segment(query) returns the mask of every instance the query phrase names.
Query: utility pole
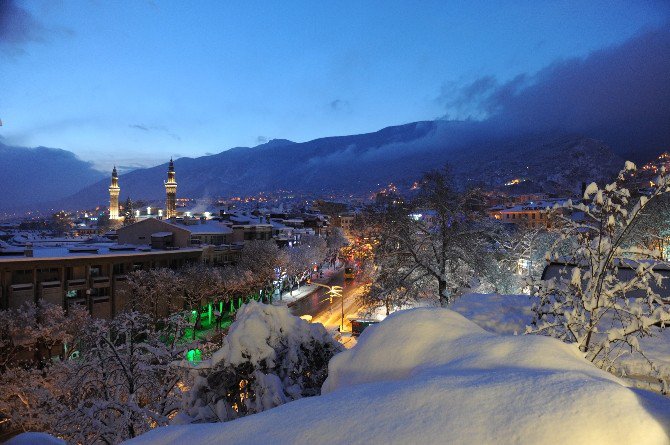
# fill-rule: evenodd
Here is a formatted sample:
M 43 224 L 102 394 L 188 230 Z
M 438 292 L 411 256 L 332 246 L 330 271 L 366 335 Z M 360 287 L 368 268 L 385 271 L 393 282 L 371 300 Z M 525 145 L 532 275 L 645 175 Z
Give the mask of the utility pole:
M 330 286 L 319 283 L 312 282 L 311 284 L 328 289 L 327 294 L 329 295 L 330 303 L 332 304 L 334 298 L 340 298 L 341 304 L 341 314 L 340 333 L 344 332 L 344 310 L 343 297 L 342 293 L 343 289 L 342 286 L 337 285 L 333 286 Z

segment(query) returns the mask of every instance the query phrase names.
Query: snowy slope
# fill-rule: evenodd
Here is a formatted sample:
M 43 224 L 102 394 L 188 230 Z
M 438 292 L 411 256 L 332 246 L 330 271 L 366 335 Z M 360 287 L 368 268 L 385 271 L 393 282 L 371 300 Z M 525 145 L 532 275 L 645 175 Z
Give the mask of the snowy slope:
M 536 336 L 501 336 L 484 330 L 455 312 L 445 309 L 426 308 L 399 312 L 365 331 L 357 346 L 334 357 L 331 361 L 322 396 L 298 400 L 268 411 L 230 422 L 160 428 L 127 443 L 140 444 L 224 443 L 231 444 L 450 443 L 505 444 L 553 443 L 558 444 L 669 444 L 670 400 L 654 394 L 628 388 L 621 380 L 592 366 L 570 346 L 549 338 Z
M 526 326 L 531 324 L 533 317 L 531 307 L 533 300 L 527 295 L 478 294 L 474 293 L 461 296 L 450 308 L 471 320 L 484 329 L 493 333 L 511 335 L 524 333 Z M 670 329 L 653 328 L 653 337 L 644 337 L 639 340 L 640 345 L 646 356 L 653 362 L 657 372 L 653 370 L 649 361 L 640 355 L 624 351 L 616 363 L 617 374 L 629 377 L 636 386 L 653 389 L 657 391 L 661 389 L 658 380 L 652 376 L 659 374 L 666 379 L 670 380 Z

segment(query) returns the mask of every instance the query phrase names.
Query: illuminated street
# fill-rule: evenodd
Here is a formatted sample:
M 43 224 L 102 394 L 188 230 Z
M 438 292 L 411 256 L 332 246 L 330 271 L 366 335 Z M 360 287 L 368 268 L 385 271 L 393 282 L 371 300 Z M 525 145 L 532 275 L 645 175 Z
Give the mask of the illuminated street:
M 332 305 L 327 294 L 328 290 L 324 288 L 319 288 L 318 290 L 290 305 L 291 313 L 298 316 L 309 315 L 313 317 L 311 322 L 318 322 L 323 324 L 329 330 L 335 329 L 339 326 L 341 319 L 341 302 L 334 298 Z M 350 331 L 351 327 L 348 318 L 358 316 L 359 305 L 357 298 L 361 293 L 363 288 L 362 284 L 356 281 L 344 280 L 344 271 L 341 271 L 327 284 L 332 285 L 338 285 L 343 287 L 344 309 L 345 331 Z

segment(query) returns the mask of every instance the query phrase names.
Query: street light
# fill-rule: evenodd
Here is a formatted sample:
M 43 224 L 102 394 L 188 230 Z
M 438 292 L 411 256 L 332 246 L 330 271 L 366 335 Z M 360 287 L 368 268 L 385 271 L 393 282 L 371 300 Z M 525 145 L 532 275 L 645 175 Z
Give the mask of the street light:
M 330 303 L 332 304 L 334 298 L 340 298 L 341 302 L 341 317 L 340 332 L 344 332 L 344 309 L 342 292 L 343 290 L 342 286 L 337 285 L 333 286 L 330 286 L 319 283 L 312 282 L 311 284 L 328 289 L 327 293 L 329 296 Z

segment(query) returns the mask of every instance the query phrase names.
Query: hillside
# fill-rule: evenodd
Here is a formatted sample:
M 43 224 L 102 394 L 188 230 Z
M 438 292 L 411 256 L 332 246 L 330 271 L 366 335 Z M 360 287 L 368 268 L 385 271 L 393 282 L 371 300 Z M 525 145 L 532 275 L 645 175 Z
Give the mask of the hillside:
M 499 187 L 512 178 L 521 177 L 538 192 L 563 193 L 569 190 L 578 190 L 582 181 L 598 181 L 611 177 L 623 163 L 604 143 L 578 136 L 541 135 L 499 139 L 482 131 L 476 122 L 435 121 L 414 123 L 387 128 L 369 134 L 322 138 L 300 144 L 285 140 L 276 140 L 251 148 L 238 147 L 214 155 L 195 158 L 182 158 L 175 160 L 179 196 L 190 197 L 247 195 L 280 189 L 316 193 L 329 192 L 366 193 L 392 182 L 407 187 L 425 171 L 450 163 L 463 186 L 476 182 Z M 121 197 L 160 199 L 165 195 L 163 185 L 168 163 L 151 168 L 135 170 L 120 177 Z M 107 201 L 108 180 L 104 179 L 82 190 L 61 203 L 65 206 L 80 205 L 96 205 Z
M 99 180 L 103 177 L 102 173 L 94 169 L 90 163 L 80 160 L 72 153 L 65 150 L 45 147 L 29 148 L 9 146 L 0 143 L 0 189 L 2 193 L 0 197 L 0 210 L 6 210 L 17 207 L 31 207 L 41 202 L 52 201 L 66 197 Z

